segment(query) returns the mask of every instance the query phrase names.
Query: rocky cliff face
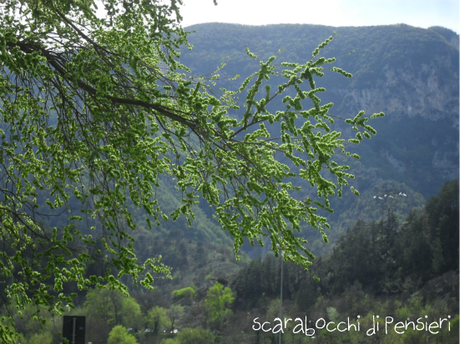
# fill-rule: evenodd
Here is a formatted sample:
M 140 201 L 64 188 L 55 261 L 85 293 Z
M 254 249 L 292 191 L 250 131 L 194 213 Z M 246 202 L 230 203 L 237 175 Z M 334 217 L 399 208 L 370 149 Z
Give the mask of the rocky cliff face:
M 407 151 L 409 144 L 405 141 L 414 140 L 422 142 L 425 149 L 425 154 L 431 158 L 431 166 L 421 166 L 408 159 L 397 159 L 389 149 L 381 148 L 378 153 L 384 159 L 400 174 L 410 174 L 411 166 L 418 175 L 425 175 L 431 183 L 437 178 L 446 179 L 458 178 L 458 154 L 459 102 L 458 71 L 452 68 L 451 61 L 444 57 L 440 57 L 438 61 L 434 62 L 429 65 L 423 64 L 421 69 L 415 69 L 408 65 L 403 68 L 396 68 L 384 67 L 384 77 L 374 84 L 372 88 L 359 89 L 352 87 L 348 88 L 347 107 L 356 111 L 363 108 L 368 113 L 382 111 L 386 113 L 386 119 L 392 122 L 388 124 L 392 127 L 396 125 L 403 126 L 409 125 L 407 119 L 418 119 L 419 129 L 415 132 L 408 130 L 406 134 L 398 131 L 402 137 L 394 138 L 400 142 L 399 148 Z M 454 72 L 443 78 L 441 69 L 442 64 Z M 391 131 L 386 138 L 392 139 Z M 434 133 L 432 128 L 438 128 Z M 433 173 L 427 173 L 431 168 Z
M 347 97 L 345 106 L 351 109 L 364 109 L 370 113 L 384 111 L 388 118 L 393 121 L 419 116 L 430 121 L 436 121 L 440 119 L 449 119 L 454 127 L 459 128 L 459 99 L 458 94 L 459 90 L 458 83 L 459 78 L 458 71 L 453 68 L 451 60 L 441 56 L 438 61 L 434 61 L 428 65 L 423 63 L 421 68 L 414 69 L 408 64 L 399 68 L 392 68 L 387 65 L 383 67 L 384 77 L 378 80 L 369 88 L 358 88 L 351 86 L 346 93 L 352 97 Z M 439 64 L 443 64 L 453 73 L 448 76 L 444 76 Z
M 378 159 L 396 173 L 396 177 L 428 196 L 435 193 L 445 180 L 458 178 L 459 170 L 458 162 L 459 158 L 459 80 L 458 35 L 449 35 L 450 41 L 444 40 L 443 53 L 434 55 L 421 61 L 414 59 L 406 59 L 402 64 L 388 63 L 384 64 L 378 73 L 357 73 L 358 77 L 349 84 L 347 88 L 335 89 L 333 84 L 327 89 L 335 94 L 336 104 L 335 110 L 339 113 L 352 114 L 362 109 L 368 114 L 382 111 L 386 114 L 385 123 L 380 123 L 375 127 L 379 132 L 373 145 L 374 161 Z M 363 158 L 364 164 L 367 157 L 365 152 Z M 415 55 L 407 52 L 406 55 Z

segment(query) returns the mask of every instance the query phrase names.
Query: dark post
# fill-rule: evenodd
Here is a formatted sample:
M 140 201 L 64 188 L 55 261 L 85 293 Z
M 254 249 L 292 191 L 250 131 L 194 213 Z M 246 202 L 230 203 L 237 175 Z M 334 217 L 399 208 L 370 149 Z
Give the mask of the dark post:
M 85 316 L 64 316 L 63 323 L 63 329 L 62 333 L 63 339 L 67 340 L 63 343 L 72 344 L 85 344 Z

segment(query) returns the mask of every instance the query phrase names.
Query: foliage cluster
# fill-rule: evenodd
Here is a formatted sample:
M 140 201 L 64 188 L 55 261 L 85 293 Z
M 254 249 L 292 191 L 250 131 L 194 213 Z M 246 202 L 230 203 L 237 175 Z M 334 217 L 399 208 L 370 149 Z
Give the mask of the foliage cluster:
M 117 325 L 112 329 L 108 338 L 107 344 L 137 344 L 136 338 L 133 335 L 129 334 L 127 330 L 123 326 L 119 325 Z
M 207 315 L 208 320 L 212 323 L 215 327 L 220 328 L 228 315 L 232 313 L 229 308 L 232 304 L 235 298 L 233 293 L 229 287 L 225 287 L 221 284 L 215 281 L 215 284 L 209 289 L 207 293 L 207 297 L 205 301 L 205 308 Z
M 174 290 L 172 294 L 173 300 L 179 300 L 184 299 L 189 302 L 192 300 L 195 295 L 195 289 L 192 287 L 185 287 L 187 288 L 177 289 L 179 290 Z
M 247 48 L 246 54 L 256 62 L 258 68 L 245 79 L 237 90 L 224 90 L 217 97 L 212 90 L 217 74 L 210 80 L 192 77 L 188 68 L 179 62 L 181 45 L 189 47 L 186 34 L 181 27 L 177 1 L 126 2 L 114 0 L 101 1 L 106 15 L 99 16 L 94 2 L 5 0 L 0 13 L 0 156 L 1 242 L 9 248 L 0 254 L 1 276 L 7 281 L 5 293 L 9 301 L 14 299 L 19 312 L 29 304 L 47 304 L 49 313 L 61 314 L 65 303 L 71 304 L 76 293 L 66 294 L 64 286 L 71 285 L 81 290 L 94 286 L 127 291 L 126 277 L 131 277 L 132 284 L 151 288 L 156 274 L 170 276 L 170 271 L 158 256 L 140 260 L 136 254 L 133 231 L 138 227 L 130 208 L 143 208 L 147 227 L 183 217 L 189 225 L 196 216 L 194 211 L 201 199 L 210 206 L 215 221 L 232 236 L 236 258 L 246 237 L 253 245 L 267 236 L 276 255 L 282 249 L 286 259 L 308 268 L 313 258 L 305 240 L 295 234 L 304 222 L 319 230 L 326 242 L 327 218 L 316 213 L 319 207 L 331 212 L 329 197 L 341 196 L 344 186 L 359 194 L 348 182 L 354 178 L 347 165 L 341 165 L 333 158 L 336 154 L 359 158 L 344 142 L 329 113 L 334 103 L 321 103 L 320 94 L 327 90 L 315 84 L 328 70 L 349 78 L 351 74 L 338 67 L 328 67 L 336 60 L 318 55 L 332 41 L 332 36 L 320 43 L 305 63 L 283 62 L 280 69 L 274 65 L 275 55 L 261 60 Z M 384 115 L 377 112 L 369 118 L 361 111 L 344 122 L 357 134 L 348 143 L 356 144 L 377 133 L 367 120 Z M 165 175 L 181 194 L 180 201 L 169 204 L 170 212 L 166 213 L 157 196 L 164 181 Z M 0 339 L 6 342 L 15 340 L 12 317 L 6 315 L 0 323 Z M 41 219 L 59 215 L 63 224 L 49 229 Z M 292 194 L 306 187 L 315 189 L 316 195 L 299 199 Z M 106 271 L 88 276 L 87 265 L 100 262 Z M 281 105 L 273 111 L 269 106 L 275 98 L 282 98 Z M 266 82 L 277 75 L 279 83 L 273 88 Z M 241 108 L 235 101 L 240 93 L 246 98 Z M 11 302 L 3 303 L 10 313 Z M 275 135 L 266 128 L 277 127 Z

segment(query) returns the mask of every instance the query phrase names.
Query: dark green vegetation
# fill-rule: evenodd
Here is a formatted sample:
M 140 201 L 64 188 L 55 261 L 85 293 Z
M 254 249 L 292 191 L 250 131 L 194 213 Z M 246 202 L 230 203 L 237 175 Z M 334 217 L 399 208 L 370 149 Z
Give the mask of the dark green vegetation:
M 369 323 L 369 314 L 384 316 L 388 315 L 401 320 L 427 315 L 432 319 L 457 315 L 451 332 L 444 330 L 442 335 L 433 336 L 428 333 L 406 333 L 403 337 L 394 333 L 390 335 L 377 334 L 374 338 L 366 338 L 365 334 L 350 332 L 329 334 L 324 330 L 317 338 L 320 343 L 356 343 L 362 340 L 381 343 L 391 343 L 398 339 L 405 343 L 424 342 L 427 338 L 434 343 L 456 343 L 458 339 L 458 291 L 459 192 L 458 179 L 445 184 L 439 195 L 430 198 L 424 208 L 411 211 L 402 224 L 398 222 L 392 210 L 379 221 L 367 223 L 360 220 L 340 238 L 332 254 L 319 258 L 311 270 L 323 279 L 317 283 L 294 265 L 288 264 L 284 267 L 283 296 L 287 305 L 284 311 L 291 318 L 308 315 L 310 319 L 324 318 L 335 321 L 341 321 L 361 315 L 362 321 Z M 254 315 L 273 322 L 274 316 L 269 316 L 268 304 L 279 296 L 280 272 L 279 261 L 269 254 L 263 261 L 257 259 L 240 271 L 232 285 L 239 296 L 239 306 Z M 291 338 L 287 343 L 297 343 L 296 338 Z

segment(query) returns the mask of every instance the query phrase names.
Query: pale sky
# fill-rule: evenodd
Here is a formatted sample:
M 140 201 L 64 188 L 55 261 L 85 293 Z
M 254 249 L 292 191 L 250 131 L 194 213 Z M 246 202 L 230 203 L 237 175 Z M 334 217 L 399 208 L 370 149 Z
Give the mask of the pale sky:
M 285 23 L 318 24 L 332 26 L 360 26 L 385 25 L 402 23 L 418 27 L 427 28 L 431 26 L 442 26 L 459 33 L 460 29 L 459 19 L 460 15 L 459 0 L 314 0 L 217 0 L 218 5 L 214 7 L 213 0 L 183 0 L 184 4 L 181 11 L 183 18 L 182 26 L 186 27 L 194 24 L 215 22 L 244 24 L 249 25 L 260 25 Z

